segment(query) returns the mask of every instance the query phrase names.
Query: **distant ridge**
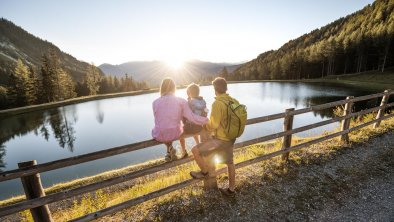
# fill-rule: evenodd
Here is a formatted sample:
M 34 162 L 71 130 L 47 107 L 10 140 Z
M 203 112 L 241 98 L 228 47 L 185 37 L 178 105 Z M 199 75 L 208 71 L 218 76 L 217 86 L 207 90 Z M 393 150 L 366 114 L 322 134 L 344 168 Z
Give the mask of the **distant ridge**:
M 241 65 L 240 64 L 222 63 L 216 63 L 208 62 L 197 60 L 186 61 L 183 67 L 178 70 L 174 70 L 165 63 L 161 61 L 139 61 L 129 62 L 117 65 L 113 65 L 105 63 L 98 67 L 107 75 L 111 75 L 115 76 L 122 77 L 126 74 L 131 75 L 135 80 L 142 81 L 146 81 L 150 83 L 155 84 L 159 83 L 164 76 L 170 76 L 182 82 L 198 81 L 200 78 L 207 77 L 211 77 L 219 74 L 219 73 L 225 66 L 229 73 L 233 72 L 237 68 Z

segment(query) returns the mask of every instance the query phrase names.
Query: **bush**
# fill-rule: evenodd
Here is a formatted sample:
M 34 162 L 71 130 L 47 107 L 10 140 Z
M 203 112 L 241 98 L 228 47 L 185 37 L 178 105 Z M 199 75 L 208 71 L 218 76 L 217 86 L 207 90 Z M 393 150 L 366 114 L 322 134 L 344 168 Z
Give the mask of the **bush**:
M 7 89 L 5 87 L 1 86 L 0 87 L 0 109 L 5 109 L 7 106 Z

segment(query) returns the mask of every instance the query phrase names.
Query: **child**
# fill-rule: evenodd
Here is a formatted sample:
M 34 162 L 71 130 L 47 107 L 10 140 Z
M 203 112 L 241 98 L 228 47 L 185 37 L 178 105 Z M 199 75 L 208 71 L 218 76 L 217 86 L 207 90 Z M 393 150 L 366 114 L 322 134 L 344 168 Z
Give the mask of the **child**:
M 188 96 L 188 103 L 193 113 L 199 116 L 206 117 L 207 117 L 207 112 L 206 103 L 203 97 L 199 96 L 199 87 L 196 83 L 192 83 L 187 87 L 186 91 Z M 202 127 L 201 125 L 197 125 L 190 121 L 186 119 L 183 119 L 183 125 L 184 123 L 183 130 L 183 135 L 180 139 L 180 141 L 179 139 L 181 145 L 183 154 L 182 154 L 181 158 L 184 158 L 188 156 L 188 154 L 186 150 L 185 138 L 183 137 L 184 135 L 188 135 L 193 134 L 194 139 L 196 143 L 197 144 L 201 143 L 200 142 L 198 133 L 202 131 Z

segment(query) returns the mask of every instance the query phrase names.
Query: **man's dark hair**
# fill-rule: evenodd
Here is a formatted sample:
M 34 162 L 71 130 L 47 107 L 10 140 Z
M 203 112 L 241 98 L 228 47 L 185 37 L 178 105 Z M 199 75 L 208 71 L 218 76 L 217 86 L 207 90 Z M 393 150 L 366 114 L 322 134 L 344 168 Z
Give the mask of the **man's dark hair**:
M 220 77 L 215 78 L 212 82 L 212 83 L 214 87 L 215 91 L 221 94 L 226 93 L 227 89 L 227 82 L 224 78 Z

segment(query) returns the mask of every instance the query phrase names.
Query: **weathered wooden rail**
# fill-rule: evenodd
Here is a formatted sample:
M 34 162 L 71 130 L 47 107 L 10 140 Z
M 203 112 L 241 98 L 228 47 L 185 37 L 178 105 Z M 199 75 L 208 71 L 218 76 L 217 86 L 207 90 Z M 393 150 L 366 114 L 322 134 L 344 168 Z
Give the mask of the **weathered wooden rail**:
M 296 110 L 288 108 L 285 112 L 251 119 L 247 120 L 247 125 L 255 124 L 284 118 L 284 131 L 257 138 L 235 144 L 235 149 L 279 138 L 283 138 L 283 142 L 282 149 L 265 155 L 236 164 L 237 169 L 246 166 L 281 155 L 284 160 L 288 159 L 289 152 L 296 150 L 330 139 L 338 137 L 345 142 L 349 142 L 348 133 L 373 124 L 375 128 L 378 127 L 381 121 L 394 116 L 394 114 L 384 115 L 385 108 L 394 107 L 394 103 L 388 103 L 389 96 L 394 94 L 393 91 L 387 90 L 384 92 L 355 98 L 351 97 L 338 101 Z M 19 164 L 19 169 L 12 170 L 0 173 L 0 182 L 18 178 L 21 178 L 27 199 L 18 203 L 0 208 L 0 217 L 30 209 L 35 221 L 52 221 L 51 215 L 47 204 L 55 202 L 131 180 L 152 174 L 193 161 L 193 157 L 187 158 L 152 166 L 133 172 L 111 178 L 68 190 L 46 195 L 41 185 L 39 173 L 57 169 L 82 163 L 138 150 L 161 144 L 153 139 L 136 143 L 81 155 L 40 164 L 36 164 L 35 161 L 24 162 Z M 72 221 L 87 221 L 111 214 L 123 209 L 163 195 L 198 182 L 201 180 L 190 179 L 167 187 L 124 202 L 75 219 Z M 345 105 L 344 114 L 342 116 L 300 127 L 293 129 L 293 124 L 294 116 L 313 111 L 317 111 L 334 107 L 341 105 Z M 291 135 L 301 132 L 329 124 L 333 123 L 341 121 L 341 130 L 337 132 L 293 146 L 291 144 Z M 352 105 L 356 102 L 378 98 L 382 97 L 380 106 L 352 113 Z M 360 125 L 350 128 L 350 118 L 370 113 L 377 111 L 376 119 Z M 218 169 L 217 175 L 224 173 L 226 169 Z

